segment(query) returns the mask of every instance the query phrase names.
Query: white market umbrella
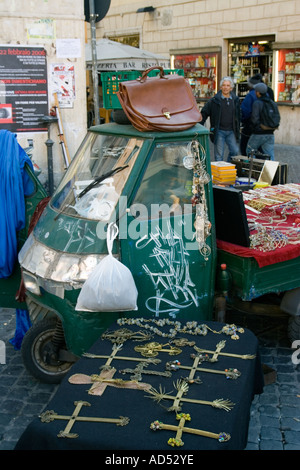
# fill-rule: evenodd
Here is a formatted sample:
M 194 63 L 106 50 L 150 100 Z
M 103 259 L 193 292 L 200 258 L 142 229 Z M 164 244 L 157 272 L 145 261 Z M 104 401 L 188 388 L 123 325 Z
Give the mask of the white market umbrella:
M 98 71 L 133 70 L 142 70 L 154 66 L 160 66 L 167 69 L 170 68 L 170 60 L 164 56 L 155 54 L 148 51 L 113 41 L 106 38 L 101 39 L 96 41 L 97 67 Z M 87 69 L 92 69 L 92 57 L 91 44 L 86 44 L 86 59 Z

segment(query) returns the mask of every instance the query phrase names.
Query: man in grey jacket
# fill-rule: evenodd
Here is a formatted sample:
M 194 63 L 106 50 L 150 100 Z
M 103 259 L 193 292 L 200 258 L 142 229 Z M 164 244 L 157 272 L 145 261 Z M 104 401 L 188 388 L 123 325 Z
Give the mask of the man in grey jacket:
M 234 85 L 231 77 L 224 77 L 220 83 L 220 90 L 214 97 L 209 100 L 201 110 L 202 118 L 201 124 L 204 124 L 208 117 L 210 117 L 210 122 L 211 140 L 214 144 L 214 153 L 215 161 L 222 161 L 224 157 L 225 143 L 229 148 L 228 161 L 230 161 L 232 156 L 237 156 L 240 152 L 238 143 L 240 138 L 240 104 L 239 99 L 232 90 Z

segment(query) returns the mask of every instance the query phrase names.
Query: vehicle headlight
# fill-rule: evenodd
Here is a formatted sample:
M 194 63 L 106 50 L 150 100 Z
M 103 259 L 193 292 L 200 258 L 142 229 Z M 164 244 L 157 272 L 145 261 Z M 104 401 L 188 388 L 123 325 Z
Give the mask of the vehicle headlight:
M 36 295 L 40 296 L 41 294 L 40 288 L 38 284 L 37 278 L 31 274 L 24 271 L 23 271 L 22 275 L 24 283 L 25 286 L 28 291 Z

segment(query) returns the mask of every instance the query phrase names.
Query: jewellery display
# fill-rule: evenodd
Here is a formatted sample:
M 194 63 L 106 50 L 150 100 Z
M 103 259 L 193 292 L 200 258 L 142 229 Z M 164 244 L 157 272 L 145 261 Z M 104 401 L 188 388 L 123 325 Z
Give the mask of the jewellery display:
M 286 234 L 279 230 L 275 230 L 274 228 L 267 229 L 269 228 L 259 224 L 256 224 L 256 228 L 257 232 L 249 236 L 250 240 L 250 247 L 253 248 L 258 249 L 261 251 L 271 251 L 285 246 L 288 244 L 289 240 Z
M 212 329 L 213 323 L 199 324 L 195 321 L 180 322 L 168 319 L 122 318 L 117 323 L 121 328 L 105 332 L 100 339 L 113 343 L 105 346 L 107 354 L 83 353 L 85 359 L 100 359 L 97 363 L 99 373 L 92 373 L 91 366 L 86 367 L 89 373 L 75 373 L 68 378 L 69 384 L 83 386 L 88 395 L 105 400 L 109 399 L 112 387 L 117 390 L 112 396 L 116 397 L 120 414 L 128 414 L 128 401 L 131 394 L 137 400 L 149 398 L 156 404 L 161 406 L 164 411 L 157 416 L 153 405 L 149 406 L 146 424 L 151 422 L 149 431 L 164 430 L 175 433 L 173 437 L 169 436 L 167 443 L 172 447 L 183 447 L 184 440 L 197 446 L 197 438 L 195 443 L 187 438 L 189 434 L 210 439 L 214 439 L 220 443 L 224 443 L 230 440 L 233 433 L 230 426 L 230 434 L 225 432 L 215 433 L 214 428 L 223 422 L 222 411 L 230 412 L 236 405 L 228 398 L 214 398 L 214 391 L 220 388 L 211 388 L 212 382 L 208 375 L 205 380 L 201 374 L 216 374 L 227 379 L 238 379 L 242 374 L 236 367 L 226 367 L 224 356 L 244 360 L 254 359 L 256 355 L 227 353 L 225 349 L 228 340 L 222 339 L 214 343 L 214 338 L 204 339 L 208 334 L 222 334 L 234 339 L 239 339 L 240 334 L 244 333 L 244 329 L 232 324 L 221 325 L 219 330 Z M 120 416 L 119 418 L 94 418 L 79 416 L 81 409 L 87 402 L 75 402 L 75 411 L 68 416 L 60 415 L 53 411 L 48 411 L 40 416 L 41 420 L 48 423 L 54 420 L 66 420 L 67 424 L 64 430 L 59 432 L 58 437 L 75 438 L 79 436 L 71 431 L 76 421 L 88 421 L 96 423 L 110 423 L 125 427 L 129 422 L 129 418 Z M 191 412 L 197 423 L 201 423 L 201 416 L 205 416 L 205 430 L 186 426 L 191 419 Z M 173 425 L 153 418 L 161 416 L 163 421 L 166 410 L 174 418 Z M 173 381 L 173 391 L 166 391 L 175 373 L 180 376 Z M 166 354 L 173 356 L 178 355 L 177 359 L 162 361 L 158 356 L 164 358 Z M 197 411 L 199 405 L 221 411 Z M 157 335 L 162 338 L 167 337 L 167 341 L 147 341 Z M 129 364 L 122 368 L 118 365 L 118 359 Z M 186 336 L 180 338 L 180 334 L 193 335 L 192 342 Z M 218 369 L 212 365 L 219 361 L 223 366 Z M 120 379 L 120 375 L 128 374 L 128 380 Z M 213 343 L 209 350 L 203 345 Z M 212 413 L 211 421 L 207 421 L 207 415 Z M 236 394 L 231 385 L 227 389 Z M 136 396 L 133 391 L 144 391 Z M 139 353 L 143 357 L 135 357 L 135 353 Z M 122 350 L 126 351 L 127 356 L 122 355 Z M 103 426 L 100 433 L 106 433 Z M 143 340 L 143 344 L 134 344 Z M 225 418 L 227 424 L 232 421 Z M 145 433 L 145 426 L 140 430 Z M 197 335 L 202 337 L 195 341 Z M 149 379 L 149 383 L 145 378 L 145 374 Z M 202 367 L 206 362 L 208 367 Z M 199 388 L 195 384 L 202 384 Z
M 127 425 L 130 421 L 128 417 L 121 417 L 118 419 L 111 418 L 85 417 L 79 416 L 80 411 L 83 406 L 91 406 L 89 402 L 83 401 L 74 401 L 75 409 L 71 416 L 59 415 L 52 410 L 48 410 L 42 413 L 40 416 L 41 421 L 47 423 L 51 422 L 54 420 L 63 420 L 68 421 L 68 423 L 63 431 L 60 431 L 57 437 L 72 438 L 77 438 L 79 434 L 71 433 L 71 430 L 76 421 L 80 421 L 104 423 L 110 423 L 115 424 L 118 426 L 123 426 Z
M 222 432 L 217 434 L 210 432 L 197 429 L 190 428 L 185 426 L 186 421 L 191 421 L 190 414 L 182 413 L 177 413 L 176 418 L 179 422 L 178 426 L 171 425 L 165 424 L 157 420 L 151 423 L 150 428 L 152 431 L 163 430 L 176 431 L 176 437 L 168 439 L 168 444 L 175 447 L 183 446 L 182 435 L 184 432 L 206 437 L 216 439 L 220 442 L 224 442 L 228 441 L 231 437 L 229 434 Z
M 181 322 L 168 319 L 162 319 L 130 318 L 121 318 L 116 321 L 120 325 L 136 325 L 141 328 L 149 329 L 151 333 L 152 333 L 165 338 L 174 338 L 179 333 L 195 335 L 206 336 L 209 331 L 216 334 L 221 334 L 223 333 L 230 336 L 234 340 L 240 339 L 238 333 L 243 333 L 244 329 L 233 324 L 226 324 L 219 332 L 212 329 L 205 324 L 199 324 L 195 321 L 189 321 L 182 325 Z M 162 328 L 166 326 L 170 327 L 168 332 L 161 331 L 158 327 Z M 153 327 L 151 324 L 157 325 Z

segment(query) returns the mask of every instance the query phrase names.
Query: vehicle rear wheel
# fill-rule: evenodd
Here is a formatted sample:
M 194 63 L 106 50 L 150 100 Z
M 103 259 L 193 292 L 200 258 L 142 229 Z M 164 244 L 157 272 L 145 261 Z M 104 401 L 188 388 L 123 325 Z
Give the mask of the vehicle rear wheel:
M 29 330 L 26 333 L 22 341 L 21 352 L 24 365 L 29 372 L 38 380 L 47 383 L 60 383 L 63 378 L 70 369 L 74 362 L 62 359 L 61 354 L 63 352 L 67 352 L 65 344 L 61 342 L 59 345 L 53 341 L 57 330 L 57 325 L 60 326 L 60 320 L 53 319 L 45 319 L 33 324 Z

